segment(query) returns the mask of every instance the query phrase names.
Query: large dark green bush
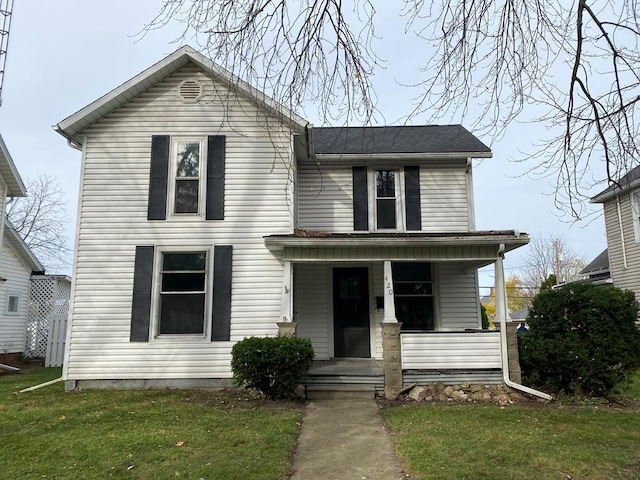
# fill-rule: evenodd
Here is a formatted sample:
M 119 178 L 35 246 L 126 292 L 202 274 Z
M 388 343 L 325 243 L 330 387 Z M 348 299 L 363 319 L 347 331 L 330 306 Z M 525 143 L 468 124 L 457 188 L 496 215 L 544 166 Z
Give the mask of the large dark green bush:
M 313 362 L 314 352 L 309 339 L 294 337 L 249 337 L 235 344 L 232 349 L 232 368 L 235 382 L 240 386 L 259 389 L 266 397 L 273 399 L 292 398 L 295 387 L 303 381 Z
M 616 384 L 625 380 L 640 367 L 640 332 L 636 325 L 639 308 L 633 293 L 615 287 L 584 284 L 570 284 L 560 289 L 541 291 L 534 300 L 527 320 L 530 326 L 530 331 L 519 336 L 521 365 L 526 381 L 539 386 L 571 394 L 597 395 L 602 396 L 609 394 Z

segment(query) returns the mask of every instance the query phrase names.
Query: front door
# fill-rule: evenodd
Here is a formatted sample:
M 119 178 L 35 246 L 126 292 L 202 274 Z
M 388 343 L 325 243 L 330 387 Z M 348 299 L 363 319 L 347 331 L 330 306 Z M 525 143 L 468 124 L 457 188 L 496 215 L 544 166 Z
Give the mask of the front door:
M 368 268 L 335 268 L 333 272 L 333 303 L 334 325 L 334 357 L 345 357 L 370 358 L 370 332 L 368 282 Z

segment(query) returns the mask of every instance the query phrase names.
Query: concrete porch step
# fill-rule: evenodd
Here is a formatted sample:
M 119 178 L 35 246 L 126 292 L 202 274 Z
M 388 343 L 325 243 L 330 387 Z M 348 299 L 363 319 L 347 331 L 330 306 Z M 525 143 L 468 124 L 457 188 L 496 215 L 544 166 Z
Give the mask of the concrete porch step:
M 312 400 L 343 399 L 371 399 L 375 398 L 375 387 L 372 385 L 359 385 L 337 384 L 333 385 L 329 384 L 325 384 L 321 385 L 307 385 L 306 393 L 307 399 Z

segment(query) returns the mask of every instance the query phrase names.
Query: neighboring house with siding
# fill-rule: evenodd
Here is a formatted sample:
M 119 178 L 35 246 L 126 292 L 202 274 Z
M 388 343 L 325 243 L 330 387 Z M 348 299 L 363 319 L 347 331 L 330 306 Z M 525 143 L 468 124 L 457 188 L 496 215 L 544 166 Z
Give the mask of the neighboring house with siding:
M 491 150 L 461 126 L 316 128 L 186 46 L 54 126 L 82 154 L 81 189 L 67 346 L 63 375 L 69 390 L 77 387 L 190 385 L 212 386 L 229 384 L 231 347 L 244 337 L 294 333 L 311 339 L 317 360 L 352 358 L 371 361 L 383 360 L 385 388 L 392 393 L 409 375 L 465 381 L 501 382 L 506 368 L 506 338 L 499 332 L 481 331 L 477 268 L 495 263 L 501 319 L 507 317 L 502 264 L 504 253 L 528 243 L 529 237 L 516 231 L 479 231 L 475 229 L 471 159 L 491 157 Z
M 590 202 L 603 204 L 605 224 L 607 239 L 607 246 L 610 275 L 614 285 L 620 288 L 633 291 L 638 299 L 640 299 L 640 166 L 633 169 L 614 184 L 592 198 Z
M 25 187 L 2 136 L 0 136 L 0 308 L 0 358 L 0 362 L 4 361 L 22 349 L 18 335 L 24 341 L 24 332 L 16 334 L 17 325 L 20 321 L 19 315 L 13 310 L 22 306 L 17 304 L 15 295 L 7 298 L 8 292 L 20 292 L 22 302 L 26 302 L 26 296 L 23 296 L 23 285 L 21 279 L 16 279 L 15 272 L 20 270 L 20 260 L 10 245 L 12 243 L 5 238 L 12 235 L 6 221 L 7 203 L 13 198 L 26 196 Z M 21 309 L 26 312 L 26 306 Z
M 44 274 L 44 268 L 9 222 L 5 219 L 3 244 L 0 251 L 0 268 L 4 281 L 0 282 L 0 359 L 12 359 L 16 354 L 23 353 L 25 348 L 27 318 L 28 314 L 30 285 L 31 274 Z
M 26 196 L 26 190 L 23 182 L 16 168 L 12 158 L 4 141 L 0 134 L 0 246 L 2 245 L 3 239 L 7 201 L 12 198 Z M 0 282 L 2 275 L 2 271 L 0 271 Z

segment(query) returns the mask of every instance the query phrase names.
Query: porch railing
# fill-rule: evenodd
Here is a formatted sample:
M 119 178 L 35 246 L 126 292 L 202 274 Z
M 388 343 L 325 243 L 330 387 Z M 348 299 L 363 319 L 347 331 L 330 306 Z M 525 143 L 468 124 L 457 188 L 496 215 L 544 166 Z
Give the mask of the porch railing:
M 407 370 L 460 369 L 501 369 L 501 359 L 499 331 L 471 331 L 469 332 L 441 332 L 401 333 L 402 369 Z

